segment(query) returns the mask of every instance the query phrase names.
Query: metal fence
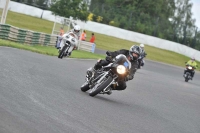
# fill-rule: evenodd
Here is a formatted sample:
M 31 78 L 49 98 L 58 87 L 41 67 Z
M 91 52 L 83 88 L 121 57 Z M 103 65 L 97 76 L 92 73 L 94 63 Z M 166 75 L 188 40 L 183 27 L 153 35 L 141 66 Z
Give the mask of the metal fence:
M 54 45 L 57 39 L 57 36 L 52 36 L 48 34 L 37 32 L 26 30 L 11 26 L 12 25 L 8 25 L 0 24 L 0 39 L 2 39 L 14 41 L 19 43 L 34 44 L 50 45 Z
M 58 39 L 58 36 L 56 35 L 51 35 L 43 33 L 37 32 L 32 31 L 18 28 L 10 25 L 0 24 L 0 39 L 8 40 L 13 41 L 18 43 L 34 45 L 36 44 L 47 45 L 54 46 L 56 43 Z M 95 44 L 89 42 L 81 41 L 79 43 L 79 47 L 78 49 L 94 53 L 95 49 Z

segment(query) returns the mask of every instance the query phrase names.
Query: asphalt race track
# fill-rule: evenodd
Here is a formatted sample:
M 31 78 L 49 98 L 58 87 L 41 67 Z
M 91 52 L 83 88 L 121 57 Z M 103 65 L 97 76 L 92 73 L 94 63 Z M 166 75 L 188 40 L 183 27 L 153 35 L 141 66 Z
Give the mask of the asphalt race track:
M 112 95 L 98 95 L 95 97 L 90 97 L 87 93 L 81 92 L 80 87 L 84 81 L 86 69 L 95 64 L 96 60 L 65 59 L 59 59 L 55 57 L 43 55 L 22 50 L 4 47 L 0 47 L 0 133 L 200 133 L 200 73 L 197 72 L 193 80 L 186 83 L 183 77 L 183 68 L 163 64 L 150 61 L 146 61 L 145 67 L 137 71 L 134 80 L 128 82 L 128 88 L 124 91 L 113 91 Z

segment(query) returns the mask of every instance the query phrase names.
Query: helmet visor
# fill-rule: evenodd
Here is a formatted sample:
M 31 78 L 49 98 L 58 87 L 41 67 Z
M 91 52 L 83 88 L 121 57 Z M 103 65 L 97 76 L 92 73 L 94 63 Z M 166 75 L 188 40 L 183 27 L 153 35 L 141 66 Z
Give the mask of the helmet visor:
M 74 28 L 74 32 L 78 33 L 79 31 L 80 30 L 75 30 Z
M 139 56 L 138 54 L 134 53 L 132 53 L 132 56 L 136 58 L 140 57 Z

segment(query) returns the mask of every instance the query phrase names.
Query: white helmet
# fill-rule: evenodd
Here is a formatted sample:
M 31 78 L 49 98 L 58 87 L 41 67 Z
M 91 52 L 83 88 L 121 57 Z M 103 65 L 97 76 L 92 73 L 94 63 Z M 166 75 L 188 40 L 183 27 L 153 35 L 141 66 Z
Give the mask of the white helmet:
M 80 31 L 80 26 L 79 25 L 75 25 L 74 28 L 74 33 L 79 33 Z
M 140 48 L 142 49 L 142 52 L 144 52 L 144 44 L 140 44 Z
M 190 59 L 195 61 L 195 57 L 190 57 L 192 58 Z
M 140 47 L 143 48 L 144 48 L 144 44 L 140 44 Z

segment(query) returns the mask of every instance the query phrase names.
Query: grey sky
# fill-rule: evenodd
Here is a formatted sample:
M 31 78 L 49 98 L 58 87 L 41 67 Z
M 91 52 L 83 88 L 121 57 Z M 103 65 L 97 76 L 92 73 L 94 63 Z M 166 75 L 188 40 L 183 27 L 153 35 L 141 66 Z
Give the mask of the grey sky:
M 196 23 L 195 24 L 198 28 L 200 31 L 200 0 L 191 0 L 191 1 L 193 4 L 192 12 L 193 14 L 193 18 L 197 19 L 196 20 Z

